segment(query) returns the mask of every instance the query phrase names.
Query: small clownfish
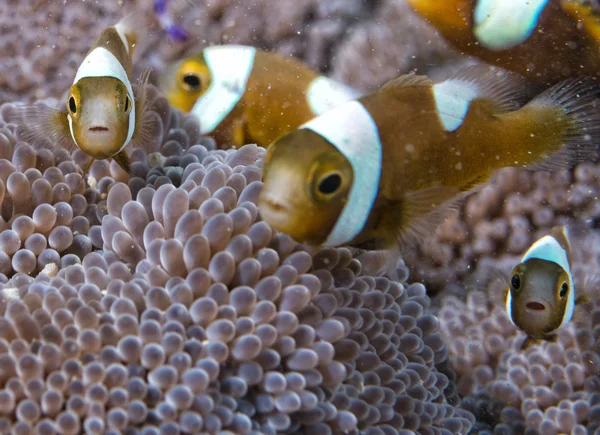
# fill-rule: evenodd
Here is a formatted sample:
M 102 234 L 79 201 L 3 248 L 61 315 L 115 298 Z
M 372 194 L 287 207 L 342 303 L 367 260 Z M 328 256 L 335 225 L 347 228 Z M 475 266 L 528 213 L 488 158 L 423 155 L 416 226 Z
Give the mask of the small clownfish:
M 71 151 L 77 146 L 85 153 L 95 159 L 106 159 L 112 157 L 126 172 L 130 173 L 130 163 L 125 148 L 130 142 L 137 146 L 147 146 L 156 139 L 154 132 L 155 126 L 146 103 L 146 89 L 149 71 L 143 73 L 135 93 L 131 83 L 132 57 L 140 38 L 140 32 L 149 21 L 146 15 L 133 14 L 124 18 L 116 25 L 105 28 L 89 50 L 77 71 L 66 101 L 66 112 L 40 104 L 11 106 L 4 115 L 8 122 L 19 124 L 19 137 L 34 147 L 62 147 Z
M 238 146 L 248 143 L 254 143 L 264 147 L 280 136 L 297 128 L 305 122 L 346 101 L 358 98 L 359 94 L 348 87 L 329 78 L 319 75 L 298 60 L 275 53 L 265 52 L 249 46 L 233 45 L 207 47 L 201 52 L 182 61 L 167 70 L 160 80 L 160 86 L 172 105 L 186 112 L 191 112 L 197 116 L 202 134 L 211 134 L 218 142 Z
M 564 167 L 595 155 L 600 133 L 600 114 L 594 100 L 596 87 L 591 79 L 572 79 L 547 90 L 524 106 L 520 105 L 521 93 L 526 86 L 522 78 L 513 73 L 493 71 L 486 67 L 479 66 L 466 69 L 448 80 L 435 84 L 424 76 L 406 75 L 385 84 L 378 92 L 344 104 L 308 122 L 295 131 L 280 138 L 268 147 L 263 166 L 263 190 L 259 198 L 259 208 L 262 218 L 277 230 L 286 233 L 299 242 L 310 245 L 333 246 L 345 245 L 372 250 L 382 250 L 418 241 L 430 234 L 464 194 L 487 180 L 495 170 L 509 165 L 542 169 Z
M 520 264 L 513 268 L 509 279 L 506 300 L 506 307 L 509 318 L 515 326 L 528 335 L 520 348 L 525 349 L 541 340 L 553 341 L 556 337 L 556 332 L 567 324 L 573 317 L 575 306 L 586 300 L 585 296 L 576 299 L 575 286 L 571 271 L 572 260 L 568 226 L 559 226 L 551 229 L 548 235 L 541 238 L 532 245 L 524 255 Z
M 464 52 L 478 57 L 485 62 L 517 72 L 532 80 L 549 85 L 574 76 L 584 75 L 597 76 L 600 69 L 600 8 L 583 0 L 452 0 L 407 0 L 410 6 L 441 33 L 451 43 Z

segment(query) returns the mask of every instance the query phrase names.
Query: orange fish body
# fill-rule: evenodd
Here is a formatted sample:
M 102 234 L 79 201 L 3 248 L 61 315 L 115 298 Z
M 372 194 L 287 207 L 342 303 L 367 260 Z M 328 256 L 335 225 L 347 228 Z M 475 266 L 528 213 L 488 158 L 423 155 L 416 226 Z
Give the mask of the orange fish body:
M 408 0 L 409 5 L 461 51 L 475 56 L 488 63 L 517 72 L 531 80 L 550 85 L 570 77 L 583 75 L 596 76 L 600 73 L 600 11 L 580 0 L 449 0 L 442 2 L 431 0 Z
M 378 92 L 344 104 L 310 121 L 297 130 L 275 141 L 268 149 L 263 170 L 264 188 L 259 201 L 261 214 L 268 223 L 302 243 L 332 246 L 347 245 L 372 249 L 384 249 L 431 234 L 444 214 L 461 194 L 486 181 L 495 170 L 508 166 L 547 168 L 565 166 L 595 154 L 599 136 L 599 114 L 593 102 L 595 87 L 586 80 L 573 80 L 550 89 L 525 105 L 520 101 L 525 84 L 514 74 L 499 74 L 479 67 L 470 69 L 436 85 L 425 77 L 405 75 L 385 85 Z
M 239 146 L 249 142 L 265 147 L 278 137 L 297 128 L 302 124 L 336 105 L 359 96 L 356 92 L 342 84 L 318 74 L 296 59 L 259 50 L 248 46 L 226 45 L 206 48 L 201 52 L 177 64 L 162 76 L 161 85 L 171 104 L 186 112 L 193 112 L 199 120 L 202 133 L 212 135 L 219 144 Z

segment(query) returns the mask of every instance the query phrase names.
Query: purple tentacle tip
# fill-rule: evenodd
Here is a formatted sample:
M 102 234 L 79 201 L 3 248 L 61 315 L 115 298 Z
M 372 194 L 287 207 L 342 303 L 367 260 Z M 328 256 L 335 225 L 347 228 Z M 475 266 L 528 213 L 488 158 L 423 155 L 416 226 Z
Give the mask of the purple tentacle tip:
M 186 31 L 182 28 L 176 25 L 172 25 L 167 28 L 167 34 L 173 39 L 179 42 L 183 42 L 187 40 L 188 39 L 188 35 Z
M 162 15 L 166 13 L 167 7 L 167 1 L 165 0 L 154 0 L 153 2 L 155 13 L 158 15 Z

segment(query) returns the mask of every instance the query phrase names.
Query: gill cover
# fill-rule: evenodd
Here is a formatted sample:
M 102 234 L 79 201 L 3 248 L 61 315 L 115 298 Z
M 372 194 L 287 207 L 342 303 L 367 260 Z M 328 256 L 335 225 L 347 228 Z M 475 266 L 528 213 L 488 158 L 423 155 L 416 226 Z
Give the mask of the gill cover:
M 245 93 L 247 82 L 253 66 L 256 49 L 253 47 L 237 45 L 219 46 L 206 48 L 203 53 L 207 65 L 211 73 L 212 80 L 209 89 L 197 101 L 192 108 L 191 112 L 197 116 L 200 121 L 200 128 L 201 134 L 207 134 L 212 132 L 232 110 Z
M 338 219 L 323 246 L 340 246 L 352 240 L 361 232 L 367 220 L 377 196 L 382 167 L 382 147 L 377 126 L 369 113 L 362 104 L 356 101 L 350 101 L 304 124 L 300 128 L 309 129 L 319 134 L 336 147 L 349 162 L 353 171 L 353 182 L 349 192 L 348 199 Z

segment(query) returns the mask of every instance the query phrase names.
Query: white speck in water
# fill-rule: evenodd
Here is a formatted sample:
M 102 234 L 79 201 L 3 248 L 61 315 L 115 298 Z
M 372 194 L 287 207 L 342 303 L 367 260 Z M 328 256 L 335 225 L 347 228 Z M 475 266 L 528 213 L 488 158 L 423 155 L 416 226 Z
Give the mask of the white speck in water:
M 455 169 L 460 171 L 461 170 L 463 169 L 463 166 L 461 162 L 459 162 L 455 165 Z
M 412 144 L 406 144 L 405 149 L 407 152 L 412 153 L 415 151 L 415 146 Z

